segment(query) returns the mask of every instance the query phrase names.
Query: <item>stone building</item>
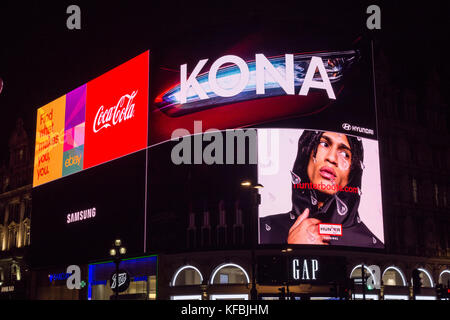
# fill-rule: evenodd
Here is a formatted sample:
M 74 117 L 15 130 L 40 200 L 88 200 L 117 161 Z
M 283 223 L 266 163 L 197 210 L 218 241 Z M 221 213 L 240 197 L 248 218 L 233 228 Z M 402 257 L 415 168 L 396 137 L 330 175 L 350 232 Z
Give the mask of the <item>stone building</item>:
M 10 137 L 9 142 L 8 159 L 4 159 L 6 163 L 1 166 L 0 171 L 0 299 L 7 299 L 16 298 L 20 299 L 28 297 L 28 286 L 29 278 L 31 273 L 28 266 L 27 259 L 27 254 L 30 243 L 31 211 L 32 209 L 31 199 L 32 177 L 32 149 L 33 145 L 30 141 L 24 126 L 22 119 L 18 119 L 15 128 Z

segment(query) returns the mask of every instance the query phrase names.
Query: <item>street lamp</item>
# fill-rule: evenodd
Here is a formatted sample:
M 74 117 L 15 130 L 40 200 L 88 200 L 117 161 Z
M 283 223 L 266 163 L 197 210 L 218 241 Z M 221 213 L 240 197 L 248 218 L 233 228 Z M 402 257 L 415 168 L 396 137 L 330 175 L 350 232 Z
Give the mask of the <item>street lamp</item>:
M 114 262 L 116 266 L 116 278 L 115 295 L 115 299 L 118 300 L 119 286 L 119 266 L 123 256 L 126 254 L 126 249 L 123 245 L 122 247 L 122 243 L 121 239 L 116 239 L 114 242 L 113 249 L 112 247 L 109 251 L 110 256 L 114 258 Z
M 250 181 L 246 180 L 241 182 L 241 186 L 246 187 L 250 187 L 252 185 Z
M 244 188 L 250 189 L 252 194 L 251 203 L 252 214 L 250 224 L 251 243 L 252 265 L 252 286 L 250 290 L 251 300 L 258 300 L 258 295 L 256 287 L 256 267 L 255 248 L 256 232 L 254 224 L 256 219 L 257 222 L 257 209 L 260 202 L 260 196 L 257 190 L 265 187 L 260 184 L 253 185 L 251 181 L 247 180 L 243 180 L 240 185 Z

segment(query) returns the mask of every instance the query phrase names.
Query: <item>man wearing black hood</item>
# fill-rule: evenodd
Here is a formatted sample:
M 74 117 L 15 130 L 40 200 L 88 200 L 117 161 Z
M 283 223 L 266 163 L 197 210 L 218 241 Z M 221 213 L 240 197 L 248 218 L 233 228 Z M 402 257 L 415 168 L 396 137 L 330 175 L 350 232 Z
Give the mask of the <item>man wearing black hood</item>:
M 333 132 L 305 131 L 299 139 L 297 155 L 292 172 L 292 210 L 287 213 L 268 216 L 260 219 L 260 243 L 265 244 L 310 244 L 355 246 L 377 248 L 384 248 L 383 244 L 367 227 L 360 219 L 358 211 L 360 199 L 362 174 L 364 167 L 363 162 L 364 152 L 361 139 Z M 342 236 L 330 237 L 319 234 L 318 223 L 337 224 L 342 226 Z M 307 184 L 322 185 L 320 189 L 308 188 L 298 188 L 299 184 Z M 357 193 L 344 191 L 344 187 L 358 189 Z

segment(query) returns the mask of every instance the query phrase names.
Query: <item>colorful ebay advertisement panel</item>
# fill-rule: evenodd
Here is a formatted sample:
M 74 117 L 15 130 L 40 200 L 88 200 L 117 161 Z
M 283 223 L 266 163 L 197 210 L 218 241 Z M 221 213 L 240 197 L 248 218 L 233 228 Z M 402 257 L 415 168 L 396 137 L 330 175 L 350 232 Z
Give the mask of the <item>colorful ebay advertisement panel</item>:
M 149 52 L 147 51 L 116 68 L 38 109 L 37 116 L 33 186 L 37 186 L 140 150 L 147 146 L 148 73 L 149 67 Z
M 36 136 L 35 155 L 34 165 L 33 186 L 39 185 L 61 177 L 62 173 L 64 137 L 64 131 L 66 96 L 63 96 L 38 109 L 37 114 Z

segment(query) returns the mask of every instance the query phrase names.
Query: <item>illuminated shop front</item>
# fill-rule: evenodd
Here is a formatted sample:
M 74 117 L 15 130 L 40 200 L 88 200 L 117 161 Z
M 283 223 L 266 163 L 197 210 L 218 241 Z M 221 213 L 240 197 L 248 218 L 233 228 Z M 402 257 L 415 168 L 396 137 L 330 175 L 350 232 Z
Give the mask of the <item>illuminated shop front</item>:
M 86 265 L 80 265 L 81 274 L 80 280 L 81 284 L 79 289 L 72 290 L 67 287 L 67 281 L 71 275 L 65 267 L 54 268 L 50 269 L 42 269 L 34 272 L 35 276 L 33 280 L 33 287 L 31 294 L 31 298 L 37 300 L 85 300 L 86 295 L 87 281 Z
M 147 256 L 149 257 L 131 258 L 122 260 L 120 264 L 120 269 L 126 271 L 130 278 L 129 287 L 124 291 L 120 293 L 120 299 L 147 300 L 155 300 L 157 297 L 157 256 Z M 106 262 L 94 263 L 88 266 L 89 277 L 87 297 L 88 300 L 109 300 L 115 294 L 111 288 L 111 277 L 116 271 L 116 266 L 111 260 Z
M 408 281 L 406 270 L 404 268 L 394 265 L 387 266 L 379 273 L 365 265 L 364 267 L 366 280 L 371 277 L 375 280 L 366 285 L 365 298 L 369 300 L 412 300 L 412 278 Z M 436 300 L 436 296 L 435 285 L 431 271 L 423 267 L 417 267 L 422 284 L 420 291 L 415 298 L 417 300 Z M 363 297 L 361 265 L 355 265 L 350 273 L 350 278 L 354 280 L 355 286 L 354 294 L 352 298 L 360 301 Z M 448 270 L 443 270 L 439 276 L 439 283 L 445 282 L 445 275 Z M 411 274 L 413 266 L 408 267 L 409 274 Z
M 158 282 L 159 282 L 159 299 L 182 300 L 250 300 L 251 276 L 251 266 L 249 256 L 247 251 L 231 251 L 227 254 L 222 251 L 214 252 L 197 252 L 189 254 L 189 259 L 183 259 L 181 255 L 169 255 L 161 256 L 161 264 Z

